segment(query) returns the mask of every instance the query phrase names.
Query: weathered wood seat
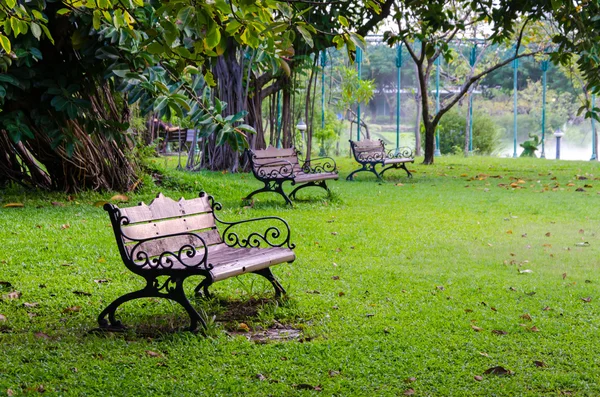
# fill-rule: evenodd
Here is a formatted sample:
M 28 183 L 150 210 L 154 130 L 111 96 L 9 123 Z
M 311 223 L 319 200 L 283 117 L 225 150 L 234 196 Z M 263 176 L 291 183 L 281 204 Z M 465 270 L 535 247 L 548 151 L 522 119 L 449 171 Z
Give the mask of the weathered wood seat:
M 257 179 L 264 183 L 264 187 L 258 189 L 247 195 L 246 200 L 258 193 L 265 192 L 274 192 L 279 194 L 285 199 L 288 204 L 292 205 L 292 199 L 295 199 L 297 192 L 301 189 L 311 186 L 316 186 L 324 189 L 329 192 L 326 181 L 331 179 L 336 180 L 339 178 L 335 161 L 331 158 L 327 157 L 312 159 L 301 166 L 298 159 L 298 154 L 297 150 L 293 148 L 283 149 L 278 149 L 271 146 L 263 150 L 249 150 L 248 153 L 251 164 L 252 172 Z M 291 181 L 292 185 L 300 184 L 288 196 L 284 191 L 282 185 L 285 181 Z
M 373 172 L 378 179 L 382 179 L 383 173 L 392 168 L 397 169 L 401 168 L 405 170 L 409 178 L 413 176 L 406 167 L 406 163 L 413 163 L 414 159 L 412 155 L 412 150 L 406 147 L 400 148 L 398 151 L 394 150 L 386 152 L 383 140 L 375 140 L 349 141 L 355 159 L 362 167 L 354 171 L 347 176 L 346 180 L 353 180 L 354 174 L 363 171 Z M 379 172 L 376 171 L 376 165 L 382 165 L 383 169 Z
M 202 191 L 197 199 L 175 201 L 160 194 L 148 205 L 142 203 L 136 207 L 120 208 L 108 203 L 103 207 L 109 214 L 121 257 L 126 267 L 146 280 L 146 286 L 140 290 L 128 293 L 118 298 L 102 311 L 97 320 L 101 328 L 118 329 L 122 324 L 115 319 L 115 311 L 122 304 L 130 300 L 146 297 L 160 297 L 175 301 L 182 305 L 191 319 L 190 330 L 195 330 L 200 322 L 205 328 L 206 323 L 190 303 L 186 296 L 183 285 L 185 278 L 192 276 L 200 276 L 205 278 L 195 289 L 196 294 L 209 296 L 208 288 L 212 283 L 245 273 L 255 273 L 268 279 L 275 289 L 275 296 L 279 296 L 286 291 L 271 273 L 270 266 L 295 260 L 294 245 L 290 243 L 290 228 L 282 218 L 269 217 L 231 222 L 221 221 L 214 213 L 222 207 Z M 264 232 L 256 232 L 256 223 L 263 223 Z M 217 228 L 217 222 L 225 226 L 221 234 Z M 159 280 L 162 275 L 167 278 Z

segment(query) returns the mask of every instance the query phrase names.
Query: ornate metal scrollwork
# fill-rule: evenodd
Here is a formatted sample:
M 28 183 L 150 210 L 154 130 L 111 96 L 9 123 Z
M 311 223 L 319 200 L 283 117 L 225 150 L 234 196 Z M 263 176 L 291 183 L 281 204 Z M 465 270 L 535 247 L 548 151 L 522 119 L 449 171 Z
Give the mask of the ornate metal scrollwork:
M 294 165 L 290 162 L 286 160 L 281 159 L 276 161 L 265 163 L 255 167 L 253 167 L 253 171 L 258 180 L 286 179 L 294 178 Z
M 185 267 L 190 269 L 202 267 L 207 270 L 211 270 L 211 266 L 207 264 L 207 246 L 205 241 L 198 234 L 188 232 L 158 236 L 154 238 L 140 239 L 135 239 L 128 237 L 125 233 L 121 233 L 123 237 L 131 241 L 137 241 L 135 245 L 131 248 L 129 256 L 132 263 L 138 267 L 148 267 L 151 269 L 171 269 L 174 265 L 178 263 Z M 189 236 L 199 240 L 198 248 L 189 243 L 184 244 L 175 252 L 167 250 L 162 252 L 158 255 L 152 256 L 145 250 L 145 246 L 153 243 L 155 241 L 180 236 Z M 190 261 L 184 259 L 196 259 L 198 260 Z
M 337 172 L 337 166 L 334 159 L 329 157 L 323 157 L 319 158 L 311 159 L 310 162 L 305 162 L 302 167 L 302 171 L 305 173 L 328 173 Z
M 229 222 L 223 221 L 217 217 L 214 211 L 222 209 L 220 203 L 215 202 L 210 196 L 210 200 L 215 220 L 227 226 L 222 233 L 224 243 L 229 247 L 252 248 L 257 248 L 263 243 L 271 247 L 286 247 L 292 249 L 296 246 L 290 242 L 291 231 L 287 222 L 281 218 L 272 216 L 243 220 L 236 222 Z M 238 225 L 251 222 L 264 221 L 270 221 L 282 222 L 282 226 L 283 233 L 277 226 L 269 225 L 263 233 L 255 232 L 251 232 L 246 236 L 240 236 L 239 232 L 230 230 Z
M 152 287 L 156 292 L 160 292 L 164 290 L 167 293 L 175 293 L 176 287 L 176 281 L 172 277 L 168 277 L 162 284 L 156 278 L 152 280 Z
M 386 155 L 382 148 L 381 150 L 377 151 L 361 152 L 356 155 L 357 160 L 360 162 L 379 162 L 383 161 L 386 157 Z
M 402 147 L 397 149 L 395 149 L 388 151 L 387 157 L 390 158 L 413 158 L 413 153 L 411 148 L 407 147 Z

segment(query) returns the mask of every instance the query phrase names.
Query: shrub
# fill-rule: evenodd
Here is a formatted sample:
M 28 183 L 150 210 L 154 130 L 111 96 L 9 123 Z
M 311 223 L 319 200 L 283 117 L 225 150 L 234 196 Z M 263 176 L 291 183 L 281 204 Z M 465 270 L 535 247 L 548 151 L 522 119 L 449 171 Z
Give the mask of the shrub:
M 456 109 L 452 109 L 443 116 L 439 125 L 440 139 L 440 150 L 442 154 L 454 154 L 458 148 L 464 148 L 466 123 L 466 117 L 458 112 Z M 498 148 L 499 142 L 499 129 L 492 119 L 488 115 L 478 112 L 474 112 L 473 117 L 473 150 L 479 153 L 488 155 L 493 153 Z

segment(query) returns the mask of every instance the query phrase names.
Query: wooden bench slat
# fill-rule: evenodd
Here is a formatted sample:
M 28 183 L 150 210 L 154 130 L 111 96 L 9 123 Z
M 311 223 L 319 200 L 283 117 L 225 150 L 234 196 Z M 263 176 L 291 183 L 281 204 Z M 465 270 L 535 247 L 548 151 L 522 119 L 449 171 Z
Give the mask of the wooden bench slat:
M 301 182 L 307 182 L 325 180 L 334 179 L 338 179 L 339 175 L 335 173 L 320 173 L 308 174 L 300 172 L 295 176 L 294 180 L 298 183 Z
M 147 223 L 135 223 L 137 224 L 122 227 L 123 234 L 129 239 L 139 240 L 163 235 L 195 231 L 212 228 L 216 227 L 214 216 L 210 213 L 201 213 L 201 214 L 177 218 L 170 218 L 166 220 L 159 220 Z
M 215 281 L 221 280 L 238 275 L 263 269 L 270 266 L 295 260 L 295 255 L 292 250 L 284 248 L 263 248 L 265 249 L 254 248 L 250 249 L 246 248 L 230 248 L 221 250 L 215 255 L 211 256 L 210 252 L 208 259 L 210 264 L 213 264 L 214 268 L 210 271 Z
M 189 200 L 184 200 L 176 201 L 161 195 L 152 201 L 149 205 L 143 204 L 133 207 L 124 208 L 120 209 L 121 215 L 127 217 L 130 223 L 146 222 L 147 221 L 179 217 L 179 216 L 212 211 L 207 196 L 197 198 Z
M 414 159 L 410 158 L 393 158 L 389 159 L 389 158 L 384 160 L 383 164 L 393 164 L 410 162 L 414 162 Z
M 270 146 L 266 149 L 253 151 L 255 158 L 259 159 L 263 158 L 282 157 L 297 157 L 295 149 L 291 148 L 277 148 Z
M 298 158 L 294 156 L 286 156 L 284 157 L 266 157 L 254 159 L 253 162 L 256 167 L 261 166 L 265 164 L 282 164 L 282 165 L 290 163 L 293 165 L 298 165 L 299 163 Z

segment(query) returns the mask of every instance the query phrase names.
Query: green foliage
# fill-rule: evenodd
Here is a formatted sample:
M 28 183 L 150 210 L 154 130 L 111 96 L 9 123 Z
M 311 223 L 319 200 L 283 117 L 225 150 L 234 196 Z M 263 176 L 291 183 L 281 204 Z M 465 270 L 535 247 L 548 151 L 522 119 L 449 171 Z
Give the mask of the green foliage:
M 373 97 L 375 89 L 375 84 L 373 80 L 359 79 L 356 69 L 344 66 L 337 67 L 338 80 L 341 92 L 336 104 L 337 109 L 341 111 L 345 111 L 355 106 L 357 103 L 368 104 Z
M 443 116 L 439 125 L 440 139 L 440 150 L 442 154 L 456 154 L 456 147 L 459 147 L 461 154 L 464 150 L 466 123 L 466 116 L 459 113 L 457 109 L 452 109 Z M 492 119 L 486 114 L 478 111 L 474 111 L 473 116 L 473 150 L 479 154 L 488 155 L 494 153 L 498 148 L 500 136 L 498 128 Z
M 318 127 L 316 127 L 313 133 L 313 138 L 319 146 L 323 146 L 326 153 L 329 154 L 333 145 L 339 138 L 341 134 L 343 126 L 343 121 L 338 119 L 336 114 L 330 110 L 325 111 L 325 127 L 321 129 L 321 123 L 318 123 Z

